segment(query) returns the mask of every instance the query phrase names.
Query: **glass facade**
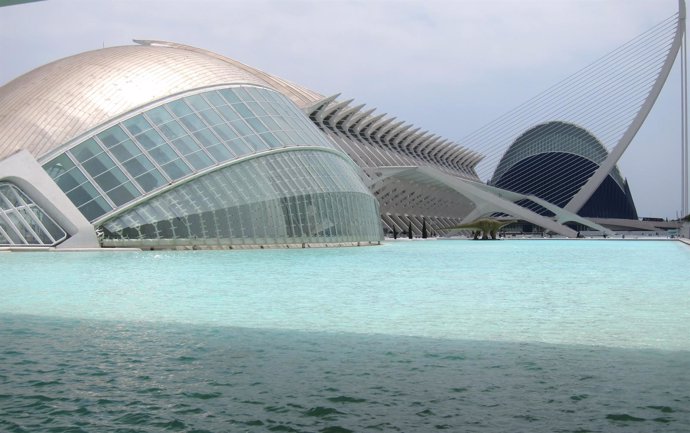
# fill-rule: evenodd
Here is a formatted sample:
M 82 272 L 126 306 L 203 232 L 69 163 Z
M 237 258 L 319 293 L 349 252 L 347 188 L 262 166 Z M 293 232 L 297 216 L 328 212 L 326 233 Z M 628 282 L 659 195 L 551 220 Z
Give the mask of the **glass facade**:
M 554 121 L 534 126 L 517 138 L 502 157 L 492 178 L 492 184 L 498 184 L 506 172 L 510 171 L 512 167 L 527 158 L 537 155 L 542 155 L 554 153 L 566 153 L 580 156 L 600 165 L 608 155 L 607 150 L 597 138 L 585 129 L 573 124 L 558 121 Z M 616 167 L 611 174 L 621 186 L 624 180 Z M 549 166 L 542 163 L 541 166 L 544 171 Z M 510 189 L 505 186 L 507 182 L 503 181 L 503 188 Z M 532 176 L 536 175 L 535 171 Z
M 67 238 L 66 232 L 15 185 L 4 180 L 0 185 L 0 246 L 52 246 Z
M 146 244 L 151 246 L 198 245 L 256 245 L 377 241 L 382 237 L 377 202 L 362 183 L 348 161 L 333 153 L 311 150 L 275 153 L 242 162 L 205 175 L 155 197 L 106 222 L 103 227 L 106 238 L 120 239 L 122 244 L 139 245 L 142 239 L 160 241 Z
M 149 109 L 122 121 L 72 147 L 42 166 L 88 220 L 102 226 L 107 238 L 126 240 L 160 240 L 162 247 L 168 240 L 179 240 L 174 244 L 245 244 L 260 245 L 289 243 L 378 241 L 381 237 L 378 204 L 359 178 L 356 165 L 310 122 L 308 118 L 285 96 L 275 91 L 257 86 L 244 85 L 206 91 L 183 97 Z M 177 183 L 177 188 L 163 192 L 157 191 Z M 121 208 L 135 206 L 122 214 Z M 145 202 L 139 199 L 150 195 L 151 199 Z
M 504 189 L 527 195 L 534 195 L 560 207 L 565 207 L 595 172 L 609 154 L 601 142 L 588 131 L 576 125 L 564 122 L 554 121 L 533 127 L 516 139 L 502 158 L 493 176 L 492 185 Z M 588 217 L 637 219 L 637 212 L 627 184 L 615 166 L 577 214 Z M 529 200 L 517 203 L 542 215 L 552 216 L 552 212 Z
M 271 149 L 287 147 L 314 146 L 329 148 L 334 147 L 293 103 L 280 93 L 260 87 L 242 86 L 209 91 L 185 97 L 151 109 L 121 122 L 73 147 L 45 164 L 44 168 L 82 213 L 92 222 L 127 203 L 178 180 L 213 166 L 242 157 Z

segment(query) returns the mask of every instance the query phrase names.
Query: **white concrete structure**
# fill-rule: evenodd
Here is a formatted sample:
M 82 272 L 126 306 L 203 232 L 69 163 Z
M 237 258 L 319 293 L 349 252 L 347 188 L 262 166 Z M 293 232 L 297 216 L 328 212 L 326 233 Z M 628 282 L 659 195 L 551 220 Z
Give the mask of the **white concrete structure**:
M 295 103 L 319 98 L 309 91 L 207 51 L 162 42 L 140 41 L 139 45 L 109 48 L 83 53 L 37 68 L 0 88 L 0 194 L 4 193 L 0 218 L 0 245 L 87 247 L 97 246 L 95 232 L 101 233 L 103 246 L 161 248 L 223 248 L 240 247 L 378 244 L 382 235 L 377 202 L 361 180 L 358 166 L 311 123 Z M 43 222 L 56 233 L 41 227 Z
M 30 213 L 21 212 L 14 218 L 9 214 L 11 207 L 0 204 L 0 237 L 5 245 L 10 245 L 9 241 L 16 236 L 21 239 L 27 244 L 25 237 L 27 233 L 37 240 L 41 238 L 39 230 L 45 232 L 51 244 L 57 244 L 59 248 L 95 248 L 99 246 L 97 238 L 92 226 L 35 160 L 27 150 L 21 150 L 0 161 L 0 172 L 2 176 L 0 182 L 14 186 L 27 196 L 39 208 Z M 54 222 L 50 226 L 56 226 L 64 230 L 50 229 L 46 220 Z M 15 230 L 15 225 L 19 225 L 20 230 Z M 31 203 L 21 203 L 30 207 Z M 15 224 L 11 224 L 14 219 Z M 16 234 L 12 235 L 13 230 Z

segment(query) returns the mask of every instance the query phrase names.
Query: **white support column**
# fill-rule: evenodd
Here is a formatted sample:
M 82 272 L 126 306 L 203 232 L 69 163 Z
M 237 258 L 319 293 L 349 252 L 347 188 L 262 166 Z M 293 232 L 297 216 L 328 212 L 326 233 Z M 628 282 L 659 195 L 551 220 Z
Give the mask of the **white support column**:
M 565 207 L 569 212 L 577 213 L 597 189 L 614 167 L 633 139 L 650 112 L 660 93 L 672 68 L 674 62 L 680 50 L 685 30 L 686 13 L 684 0 L 679 0 L 679 12 L 678 25 L 672 46 L 654 84 L 637 114 L 630 125 L 616 145 L 594 173 L 573 197 Z
M 681 207 L 682 217 L 687 216 L 690 212 L 688 204 L 689 199 L 688 194 L 689 185 L 688 164 L 688 116 L 687 62 L 687 36 L 684 33 L 681 50 L 681 185 L 681 196 L 682 194 Z
M 68 234 L 69 237 L 55 248 L 96 248 L 100 247 L 93 225 L 85 218 L 32 155 L 26 150 L 21 150 L 0 161 L 0 180 L 6 180 L 20 188 L 34 203 L 46 213 Z

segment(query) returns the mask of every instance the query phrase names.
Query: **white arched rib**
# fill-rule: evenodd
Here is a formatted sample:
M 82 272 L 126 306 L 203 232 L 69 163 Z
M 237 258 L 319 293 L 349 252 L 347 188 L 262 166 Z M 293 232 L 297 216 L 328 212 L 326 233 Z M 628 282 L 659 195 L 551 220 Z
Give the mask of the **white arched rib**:
M 684 0 L 679 0 L 679 8 L 678 23 L 672 46 L 652 88 L 633 121 L 616 145 L 583 187 L 577 192 L 565 207 L 569 212 L 577 213 L 592 195 L 612 170 L 635 136 L 651 110 L 659 95 L 668 77 L 681 46 L 685 30 L 686 13 Z

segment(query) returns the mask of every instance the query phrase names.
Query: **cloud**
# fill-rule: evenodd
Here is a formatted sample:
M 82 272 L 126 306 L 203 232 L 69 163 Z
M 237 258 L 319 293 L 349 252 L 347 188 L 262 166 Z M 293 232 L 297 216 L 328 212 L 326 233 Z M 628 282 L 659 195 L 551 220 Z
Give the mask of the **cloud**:
M 79 48 L 128 43 L 134 37 L 169 39 L 210 48 L 225 54 L 238 53 L 299 75 L 327 66 L 333 77 L 382 77 L 402 81 L 419 76 L 418 69 L 424 72 L 423 78 L 436 82 L 448 81 L 473 82 L 489 73 L 556 68 L 564 62 L 570 63 L 597 47 L 615 47 L 672 12 L 674 7 L 661 8 L 658 1 L 446 1 L 202 1 L 191 2 L 160 0 L 136 1 L 52 1 L 5 8 L 0 12 L 0 20 L 5 48 L 12 50 L 14 43 L 31 46 L 40 52 L 50 49 L 63 53 L 69 47 Z M 18 60 L 32 56 L 28 51 L 20 55 Z

